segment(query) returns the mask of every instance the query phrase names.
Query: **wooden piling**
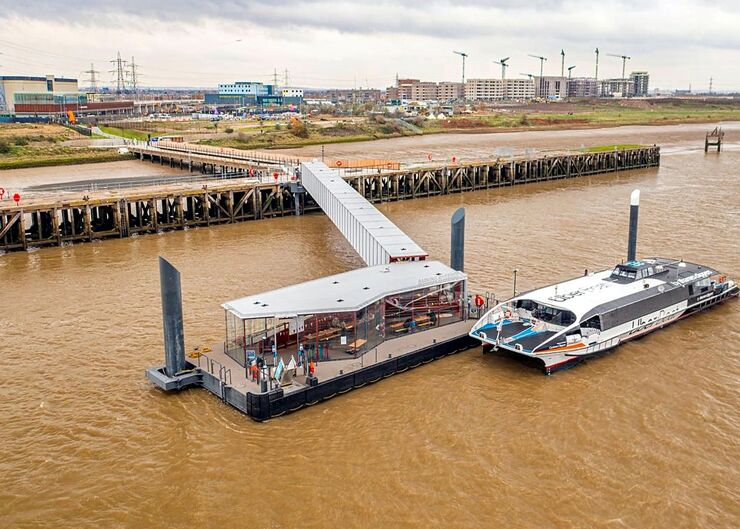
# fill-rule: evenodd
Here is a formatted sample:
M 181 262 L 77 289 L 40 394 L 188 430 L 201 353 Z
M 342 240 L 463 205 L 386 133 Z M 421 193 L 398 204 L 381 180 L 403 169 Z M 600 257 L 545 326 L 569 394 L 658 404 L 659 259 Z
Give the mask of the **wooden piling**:
M 290 185 L 263 184 L 242 180 L 220 180 L 208 182 L 208 188 L 204 190 L 201 183 L 181 184 L 174 189 L 142 188 L 123 191 L 113 196 L 109 193 L 97 197 L 57 200 L 30 199 L 23 207 L 6 205 L 0 206 L 0 250 L 11 251 L 46 245 L 59 245 L 65 242 L 85 242 L 96 238 L 127 237 L 135 233 L 155 232 L 221 223 L 231 223 L 294 214 L 295 207 L 285 208 L 296 200 Z M 489 160 L 467 163 L 458 162 L 454 166 L 440 165 L 374 174 L 345 175 L 344 179 L 370 201 L 376 203 L 457 193 L 556 179 L 576 177 L 659 166 L 660 154 L 658 146 L 599 153 L 581 153 L 543 156 L 537 159 Z M 319 210 L 310 196 L 305 195 L 303 212 Z M 31 230 L 27 229 L 27 215 L 34 218 Z M 158 205 L 162 206 L 161 223 L 158 217 Z

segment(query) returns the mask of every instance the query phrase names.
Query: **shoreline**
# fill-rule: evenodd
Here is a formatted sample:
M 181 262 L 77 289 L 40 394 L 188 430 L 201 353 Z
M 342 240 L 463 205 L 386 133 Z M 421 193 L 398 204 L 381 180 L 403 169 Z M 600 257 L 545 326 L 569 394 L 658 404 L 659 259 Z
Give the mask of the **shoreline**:
M 265 145 L 250 145 L 246 144 L 242 147 L 229 146 L 236 149 L 250 150 L 254 149 L 276 151 L 296 149 L 325 145 L 336 145 L 366 142 L 370 143 L 385 140 L 454 134 L 473 135 L 507 133 L 534 132 L 546 132 L 612 129 L 621 127 L 634 126 L 645 127 L 708 124 L 716 124 L 740 122 L 740 116 L 738 119 L 722 120 L 714 120 L 705 118 L 672 120 L 661 119 L 644 122 L 629 120 L 611 123 L 557 123 L 550 125 L 533 125 L 509 127 L 499 127 L 493 126 L 443 129 L 425 131 L 419 134 L 394 134 L 379 136 L 367 135 L 363 136 L 328 138 L 310 138 L 303 141 L 289 144 Z M 208 145 L 219 145 L 219 143 L 206 143 Z
M 491 127 L 459 128 L 427 131 L 422 134 L 396 134 L 379 137 L 365 136 L 346 138 L 308 139 L 300 143 L 265 146 L 260 149 L 274 151 L 296 151 L 326 145 L 343 145 L 364 143 L 374 145 L 384 141 L 430 137 L 439 138 L 445 135 L 462 135 L 470 137 L 498 134 L 550 132 L 607 131 L 625 127 L 673 127 L 683 125 L 724 124 L 740 123 L 740 119 L 720 121 L 704 119 L 682 119 L 680 120 L 658 120 L 637 123 L 627 120 L 623 122 L 590 124 L 579 123 L 575 124 L 559 123 L 551 125 L 538 125 L 507 127 Z M 122 155 L 112 152 L 105 156 L 78 156 L 41 158 L 24 162 L 14 162 L 11 160 L 0 160 L 0 172 L 21 169 L 83 165 L 133 160 L 131 155 Z M 592 147 L 604 145 L 604 141 L 594 138 L 593 143 L 584 147 Z
M 20 169 L 67 166 L 74 165 L 82 165 L 123 161 L 134 158 L 130 155 L 122 155 L 112 151 L 109 156 L 99 156 L 91 157 L 81 156 L 38 158 L 40 159 L 17 162 L 11 160 L 5 161 L 0 161 L 0 171 L 6 171 Z

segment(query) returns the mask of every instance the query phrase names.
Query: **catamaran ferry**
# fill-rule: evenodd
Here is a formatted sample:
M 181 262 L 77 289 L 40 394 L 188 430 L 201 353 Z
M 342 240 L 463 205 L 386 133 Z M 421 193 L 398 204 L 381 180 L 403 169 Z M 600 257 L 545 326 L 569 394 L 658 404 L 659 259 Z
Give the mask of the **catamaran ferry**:
M 480 340 L 489 347 L 506 350 L 540 360 L 547 374 L 575 363 L 586 357 L 601 353 L 623 342 L 643 335 L 737 295 L 739 291 L 738 284 L 714 270 L 697 264 L 661 258 L 650 258 L 619 264 L 615 267 L 528 292 L 497 305 L 489 311 L 473 326 L 470 335 Z

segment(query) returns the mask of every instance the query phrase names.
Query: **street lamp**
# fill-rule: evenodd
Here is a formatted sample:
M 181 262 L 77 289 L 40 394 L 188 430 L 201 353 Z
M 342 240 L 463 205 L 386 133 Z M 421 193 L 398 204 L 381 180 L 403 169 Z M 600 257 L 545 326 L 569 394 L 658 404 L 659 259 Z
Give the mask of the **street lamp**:
M 515 297 L 517 294 L 516 288 L 517 276 L 518 269 L 514 267 L 513 272 L 513 296 Z

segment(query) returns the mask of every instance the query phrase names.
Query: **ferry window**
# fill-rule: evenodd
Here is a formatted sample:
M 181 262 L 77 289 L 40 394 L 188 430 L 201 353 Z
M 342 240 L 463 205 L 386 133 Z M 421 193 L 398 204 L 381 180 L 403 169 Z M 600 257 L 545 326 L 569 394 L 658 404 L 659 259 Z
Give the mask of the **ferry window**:
M 700 288 L 707 287 L 711 286 L 711 282 L 709 278 L 705 278 L 695 282 L 695 286 L 699 287 Z
M 533 317 L 540 320 L 551 323 L 555 325 L 567 326 L 571 324 L 575 321 L 575 317 L 573 313 L 569 311 L 566 311 L 542 305 L 537 305 L 537 308 L 532 313 Z
M 601 330 L 601 324 L 600 317 L 597 315 L 592 317 L 581 323 L 581 328 L 591 328 Z
M 521 308 L 528 311 L 533 311 L 536 307 L 536 303 L 531 300 L 517 300 L 516 304 L 516 308 Z

